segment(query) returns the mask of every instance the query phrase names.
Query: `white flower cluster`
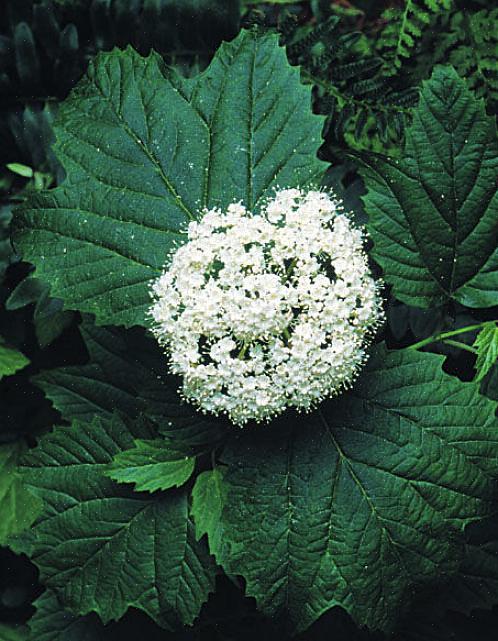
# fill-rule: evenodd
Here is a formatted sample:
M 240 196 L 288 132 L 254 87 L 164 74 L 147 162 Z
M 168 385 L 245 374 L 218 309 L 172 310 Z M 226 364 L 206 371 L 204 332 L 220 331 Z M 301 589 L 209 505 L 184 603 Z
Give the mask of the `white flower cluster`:
M 183 376 L 183 396 L 207 412 L 226 413 L 234 424 L 242 425 L 250 420 L 266 420 L 280 413 L 288 406 L 308 410 L 324 398 L 336 394 L 353 380 L 365 358 L 365 344 L 382 317 L 377 285 L 371 276 L 363 249 L 363 235 L 343 212 L 340 202 L 322 191 L 280 190 L 255 216 L 239 203 L 231 204 L 225 212 L 215 209 L 203 212 L 202 220 L 188 224 L 188 242 L 177 249 L 165 271 L 152 285 L 154 303 L 151 309 L 155 336 L 169 351 L 172 372 Z

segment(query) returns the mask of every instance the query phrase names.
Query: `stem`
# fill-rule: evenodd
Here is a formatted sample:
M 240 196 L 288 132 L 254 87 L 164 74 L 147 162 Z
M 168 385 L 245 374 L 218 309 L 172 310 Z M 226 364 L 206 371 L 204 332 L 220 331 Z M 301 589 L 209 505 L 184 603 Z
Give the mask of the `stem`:
M 243 360 L 249 344 L 248 342 L 244 341 L 243 345 L 238 355 L 238 359 L 241 360 Z
M 445 338 L 444 343 L 467 351 L 472 353 L 473 354 L 478 354 L 477 349 L 471 346 L 461 342 L 450 339 L 446 339 Z
M 480 329 L 489 321 L 484 321 L 478 324 L 468 326 L 454 330 L 446 332 L 439 333 L 422 340 L 407 347 L 406 349 L 411 350 L 415 350 L 435 342 L 444 341 L 448 338 L 464 333 Z

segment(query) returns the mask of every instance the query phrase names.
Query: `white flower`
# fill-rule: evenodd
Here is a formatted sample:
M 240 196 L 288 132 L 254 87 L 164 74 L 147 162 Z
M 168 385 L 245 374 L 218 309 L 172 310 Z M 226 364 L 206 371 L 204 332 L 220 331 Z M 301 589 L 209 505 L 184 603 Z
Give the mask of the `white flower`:
M 216 209 L 205 211 L 200 221 L 189 223 L 187 242 L 174 253 L 165 271 L 152 285 L 154 302 L 151 308 L 155 336 L 169 353 L 172 372 L 183 377 L 182 395 L 206 412 L 227 414 L 233 423 L 241 426 L 250 420 L 268 420 L 288 407 L 308 410 L 325 398 L 337 394 L 352 382 L 366 358 L 365 348 L 382 315 L 378 286 L 371 276 L 363 246 L 363 233 L 355 228 L 339 202 L 324 192 L 288 189 L 277 192 L 255 216 L 240 203 L 230 205 L 226 213 Z

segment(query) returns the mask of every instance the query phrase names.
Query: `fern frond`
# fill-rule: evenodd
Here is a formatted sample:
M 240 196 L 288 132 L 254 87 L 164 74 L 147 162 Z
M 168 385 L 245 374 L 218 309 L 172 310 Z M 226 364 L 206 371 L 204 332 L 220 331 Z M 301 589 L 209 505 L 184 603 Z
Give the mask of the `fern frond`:
M 370 45 L 364 34 L 355 31 L 343 33 L 341 20 L 335 15 L 316 27 L 300 27 L 294 18 L 282 18 L 281 43 L 286 45 L 290 64 L 300 65 L 303 80 L 315 85 L 315 110 L 328 116 L 324 130 L 326 141 L 333 146 L 347 146 L 352 148 L 394 152 L 403 138 L 405 125 L 409 117 L 410 107 L 416 103 L 417 97 L 416 91 L 398 92 L 397 79 L 383 74 L 384 60 L 372 52 Z
M 404 62 L 412 56 L 425 31 L 435 16 L 450 11 L 452 6 L 452 0 L 407 0 L 404 9 L 388 9 L 382 15 L 385 22 L 385 27 L 380 33 L 377 44 L 378 53 L 386 60 L 386 67 L 385 71 L 387 75 L 396 75 Z
M 465 78 L 469 86 L 477 96 L 485 99 L 493 111 L 498 104 L 498 8 L 490 10 L 481 10 L 475 13 L 469 13 L 461 11 L 455 12 L 448 18 L 441 23 L 431 58 L 430 63 L 448 62 L 453 65 L 461 76 Z
M 293 41 L 287 40 L 287 42 L 281 38 L 281 42 L 286 45 L 287 50 L 287 54 L 290 60 L 299 58 L 302 54 L 312 53 L 312 48 L 321 41 L 327 40 L 335 31 L 339 22 L 339 18 L 335 16 L 331 16 L 326 20 L 315 28 L 309 29 L 306 35 L 297 38 L 293 37 Z M 287 32 L 287 37 L 292 37 L 293 34 Z M 299 32 L 295 29 L 294 36 Z
M 332 80 L 348 80 L 365 77 L 365 75 L 373 73 L 379 69 L 383 64 L 381 58 L 371 57 L 334 66 L 330 69 L 329 76 Z
M 317 86 L 316 105 L 318 112 L 328 114 L 324 130 L 324 137 L 334 144 L 343 144 L 346 140 L 349 146 L 358 150 L 367 149 L 386 152 L 386 147 L 397 144 L 403 139 L 405 128 L 410 116 L 410 111 L 418 99 L 418 91 L 414 88 L 396 92 L 390 87 L 388 79 L 376 78 L 360 80 L 341 89 L 330 81 L 311 76 L 305 70 L 302 71 L 303 79 L 313 83 Z

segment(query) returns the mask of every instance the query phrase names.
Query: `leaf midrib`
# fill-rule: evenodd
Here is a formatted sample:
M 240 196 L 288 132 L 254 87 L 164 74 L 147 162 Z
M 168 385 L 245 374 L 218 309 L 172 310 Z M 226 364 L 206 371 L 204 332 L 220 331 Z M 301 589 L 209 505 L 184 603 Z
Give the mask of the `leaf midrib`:
M 327 421 L 321 409 L 319 409 L 318 414 L 322 423 L 330 437 L 333 445 L 342 461 L 348 469 L 352 479 L 357 486 L 368 505 L 372 514 L 378 522 L 380 528 L 385 534 L 401 566 L 406 577 L 411 581 L 411 575 L 407 568 L 403 559 L 400 555 L 398 549 L 398 544 L 393 540 L 391 535 L 384 523 L 383 517 L 379 514 L 368 493 L 354 471 L 348 457 L 345 454 L 333 434 L 332 428 Z
M 158 172 L 161 178 L 168 190 L 173 196 L 182 210 L 183 210 L 189 220 L 193 221 L 197 218 L 186 205 L 181 197 L 171 182 L 166 175 L 159 161 L 127 123 L 120 112 L 115 109 L 112 102 L 97 83 L 92 78 L 92 84 L 109 107 L 121 124 L 125 132 L 142 152 L 143 152 Z

